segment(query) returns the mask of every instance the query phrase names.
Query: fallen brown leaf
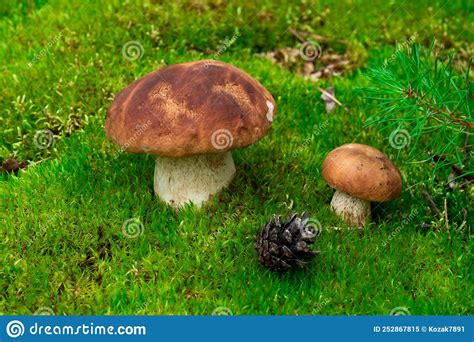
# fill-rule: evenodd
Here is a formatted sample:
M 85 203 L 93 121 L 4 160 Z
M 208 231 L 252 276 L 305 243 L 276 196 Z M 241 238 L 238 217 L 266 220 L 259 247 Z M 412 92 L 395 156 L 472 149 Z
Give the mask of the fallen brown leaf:
M 0 167 L 0 172 L 15 173 L 16 173 L 21 169 L 25 169 L 27 166 L 26 162 L 24 161 L 19 162 L 14 159 L 10 158 L 8 158 Z

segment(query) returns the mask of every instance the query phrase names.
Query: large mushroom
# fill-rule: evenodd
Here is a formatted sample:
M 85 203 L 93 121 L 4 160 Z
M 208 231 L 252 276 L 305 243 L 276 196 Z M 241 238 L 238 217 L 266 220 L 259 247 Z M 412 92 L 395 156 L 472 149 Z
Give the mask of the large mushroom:
M 271 94 L 256 80 L 241 70 L 229 64 L 211 60 L 204 60 L 168 66 L 155 71 L 135 81 L 118 94 L 109 109 L 105 129 L 107 136 L 124 150 L 135 153 L 148 153 L 156 155 L 156 162 L 154 180 L 154 191 L 161 199 L 178 208 L 189 201 L 199 206 L 222 188 L 228 186 L 235 173 L 235 167 L 230 150 L 253 144 L 264 136 L 270 128 L 275 114 L 275 102 Z
M 336 189 L 331 202 L 332 209 L 348 223 L 354 225 L 363 226 L 371 219 L 371 211 L 370 202 L 385 202 L 399 197 L 402 190 L 402 181 L 400 172 L 394 164 L 381 152 L 375 148 L 367 145 L 351 143 L 343 145 L 331 151 L 324 160 L 322 170 L 322 175 L 330 187 Z

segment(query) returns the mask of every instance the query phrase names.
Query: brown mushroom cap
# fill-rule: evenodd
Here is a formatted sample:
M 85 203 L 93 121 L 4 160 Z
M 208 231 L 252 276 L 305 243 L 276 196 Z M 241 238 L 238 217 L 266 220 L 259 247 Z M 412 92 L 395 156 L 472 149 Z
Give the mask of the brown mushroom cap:
M 381 152 L 375 148 L 365 145 L 352 143 L 343 145 L 330 152 L 323 162 L 322 172 L 322 176 L 331 187 L 355 197 L 369 201 L 384 202 L 396 198 L 401 194 L 402 186 L 401 174 L 395 165 Z
M 223 152 L 252 144 L 264 136 L 270 128 L 276 107 L 273 97 L 258 81 L 234 66 L 221 62 L 209 60 L 204 60 L 169 66 L 155 71 L 135 81 L 118 94 L 109 109 L 105 129 L 107 136 L 114 142 L 129 152 L 154 154 L 164 156 L 176 157 Z

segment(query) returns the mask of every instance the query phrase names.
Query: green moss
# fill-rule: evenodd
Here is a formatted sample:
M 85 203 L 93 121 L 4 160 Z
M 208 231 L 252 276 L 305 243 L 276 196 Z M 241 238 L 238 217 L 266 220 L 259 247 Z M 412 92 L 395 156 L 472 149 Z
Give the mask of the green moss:
M 335 39 L 349 40 L 359 56 L 368 56 L 367 64 L 381 64 L 395 49 L 394 42 L 417 30 L 421 41 L 430 42 L 434 34 L 441 43 L 462 51 L 472 49 L 472 10 L 467 2 L 434 2 L 431 11 L 425 9 L 432 1 L 385 5 L 385 1 L 350 2 L 330 1 L 314 4 L 306 1 L 284 6 L 278 2 L 265 2 L 257 6 L 243 1 L 227 5 L 222 1 L 167 3 L 109 1 L 101 5 L 75 5 L 68 1 L 51 1 L 0 11 L 0 71 L 0 126 L 0 159 L 10 156 L 29 162 L 29 167 L 17 175 L 1 175 L 0 313 L 29 314 L 46 305 L 59 314 L 211 314 L 217 307 L 227 307 L 235 314 L 387 314 L 395 307 L 406 306 L 412 314 L 472 314 L 472 241 L 463 210 L 472 208 L 472 190 L 446 190 L 444 173 L 437 184 L 431 184 L 431 164 L 406 164 L 385 136 L 373 128 L 365 129 L 366 108 L 354 91 L 365 82 L 363 65 L 346 77 L 312 83 L 255 55 L 260 52 L 297 44 L 287 27 L 316 33 Z M 117 148 L 106 140 L 103 130 L 106 110 L 117 92 L 138 77 L 167 64 L 212 57 L 225 39 L 238 32 L 240 36 L 218 59 L 237 65 L 255 77 L 274 95 L 279 109 L 271 133 L 257 144 L 234 153 L 238 173 L 230 188 L 218 195 L 200 212 L 190 206 L 176 213 L 152 196 L 153 164 L 152 156 L 123 154 L 114 159 Z M 320 176 L 320 166 L 328 150 L 351 140 L 377 146 L 396 162 L 403 174 L 405 189 L 400 199 L 374 208 L 374 222 L 362 233 L 350 230 L 328 211 L 332 193 Z M 322 254 L 308 268 L 280 276 L 259 267 L 253 244 L 257 231 L 275 213 L 286 215 L 291 211 L 308 211 L 325 229 L 316 245 Z M 449 230 L 444 219 L 434 220 L 419 191 L 421 183 L 427 185 L 441 211 L 447 197 Z M 318 87 L 334 85 L 338 99 L 346 106 L 327 115 Z M 122 46 L 133 39 L 143 45 L 143 57 L 133 62 L 122 57 Z M 33 143 L 36 131 L 47 128 L 55 133 L 54 145 L 40 150 Z M 123 223 L 135 217 L 143 224 L 142 234 L 133 239 L 123 235 Z M 420 223 L 433 221 L 433 229 L 422 230 Z

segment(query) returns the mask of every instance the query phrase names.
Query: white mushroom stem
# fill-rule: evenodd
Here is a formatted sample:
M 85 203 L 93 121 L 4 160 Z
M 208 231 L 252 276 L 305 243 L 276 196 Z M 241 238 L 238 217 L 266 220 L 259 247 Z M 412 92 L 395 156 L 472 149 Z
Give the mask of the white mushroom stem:
M 235 174 L 235 167 L 231 152 L 224 152 L 224 153 L 201 155 L 177 158 L 157 156 L 156 161 L 154 179 L 154 191 L 160 198 L 172 206 L 179 207 L 189 202 L 194 203 L 198 208 L 213 195 L 223 188 L 228 186 L 232 180 Z
M 370 201 L 365 200 L 356 198 L 351 196 L 346 193 L 336 190 L 334 194 L 331 202 L 331 206 L 334 211 L 347 222 L 352 225 L 355 225 L 361 227 L 365 225 L 369 221 L 371 216 L 371 212 Z

